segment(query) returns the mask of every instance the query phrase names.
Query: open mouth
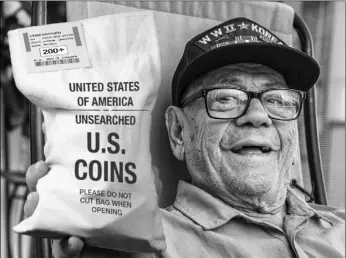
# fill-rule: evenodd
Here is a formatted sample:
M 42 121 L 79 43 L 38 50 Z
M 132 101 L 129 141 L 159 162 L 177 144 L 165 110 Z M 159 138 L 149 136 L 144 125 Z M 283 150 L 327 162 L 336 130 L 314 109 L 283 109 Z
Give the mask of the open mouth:
M 234 148 L 231 149 L 231 151 L 237 154 L 266 154 L 271 152 L 274 150 L 270 147 L 266 146 L 246 145 L 248 146 L 238 146 Z

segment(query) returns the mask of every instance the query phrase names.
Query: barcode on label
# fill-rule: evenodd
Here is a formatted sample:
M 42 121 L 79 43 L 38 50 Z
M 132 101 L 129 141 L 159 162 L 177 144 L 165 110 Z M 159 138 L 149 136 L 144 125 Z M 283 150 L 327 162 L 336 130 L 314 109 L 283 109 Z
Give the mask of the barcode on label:
M 47 61 L 41 61 L 35 62 L 35 65 L 36 67 L 41 66 L 45 66 L 61 64 L 66 64 L 79 63 L 80 61 L 80 59 L 78 58 L 70 58 L 68 59 L 51 60 Z

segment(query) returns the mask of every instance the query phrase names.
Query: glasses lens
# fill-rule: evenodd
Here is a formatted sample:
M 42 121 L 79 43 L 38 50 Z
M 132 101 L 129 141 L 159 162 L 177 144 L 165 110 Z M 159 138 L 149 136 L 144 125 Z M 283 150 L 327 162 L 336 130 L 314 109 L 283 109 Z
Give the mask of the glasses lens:
M 298 114 L 300 109 L 301 101 L 301 96 L 299 92 L 287 89 L 288 90 L 274 90 L 263 93 L 261 100 L 264 107 L 268 113 L 272 118 L 283 119 L 291 119 L 295 118 Z
M 207 102 L 207 108 L 209 113 L 211 117 L 218 118 L 226 118 L 224 119 L 233 118 L 239 116 L 244 110 L 246 108 L 248 96 L 245 92 L 235 89 L 215 89 L 208 92 L 206 100 Z

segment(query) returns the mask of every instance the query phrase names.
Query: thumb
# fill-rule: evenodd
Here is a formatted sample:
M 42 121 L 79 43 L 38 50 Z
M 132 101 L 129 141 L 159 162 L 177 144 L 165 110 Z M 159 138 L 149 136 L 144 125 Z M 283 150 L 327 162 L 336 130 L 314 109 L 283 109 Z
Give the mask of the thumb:
M 53 243 L 53 254 L 55 258 L 79 258 L 82 250 L 84 246 L 84 243 L 80 238 L 71 236 L 73 237 L 66 238 L 61 240 L 54 240 Z

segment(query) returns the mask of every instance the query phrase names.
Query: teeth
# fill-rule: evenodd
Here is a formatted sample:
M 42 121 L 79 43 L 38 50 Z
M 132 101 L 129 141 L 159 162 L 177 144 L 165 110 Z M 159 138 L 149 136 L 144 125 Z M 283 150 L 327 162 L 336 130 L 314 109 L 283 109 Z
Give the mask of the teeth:
M 267 153 L 271 151 L 272 150 L 268 147 L 257 147 L 260 148 L 262 152 Z M 243 146 L 240 146 L 240 147 L 233 148 L 232 151 L 235 152 L 240 152 L 242 150 Z M 244 147 L 248 147 L 246 146 L 244 146 Z
M 242 147 L 238 147 L 233 149 L 235 151 L 239 151 L 243 148 Z
M 270 148 L 266 147 L 262 147 L 262 151 L 265 152 L 270 152 Z

